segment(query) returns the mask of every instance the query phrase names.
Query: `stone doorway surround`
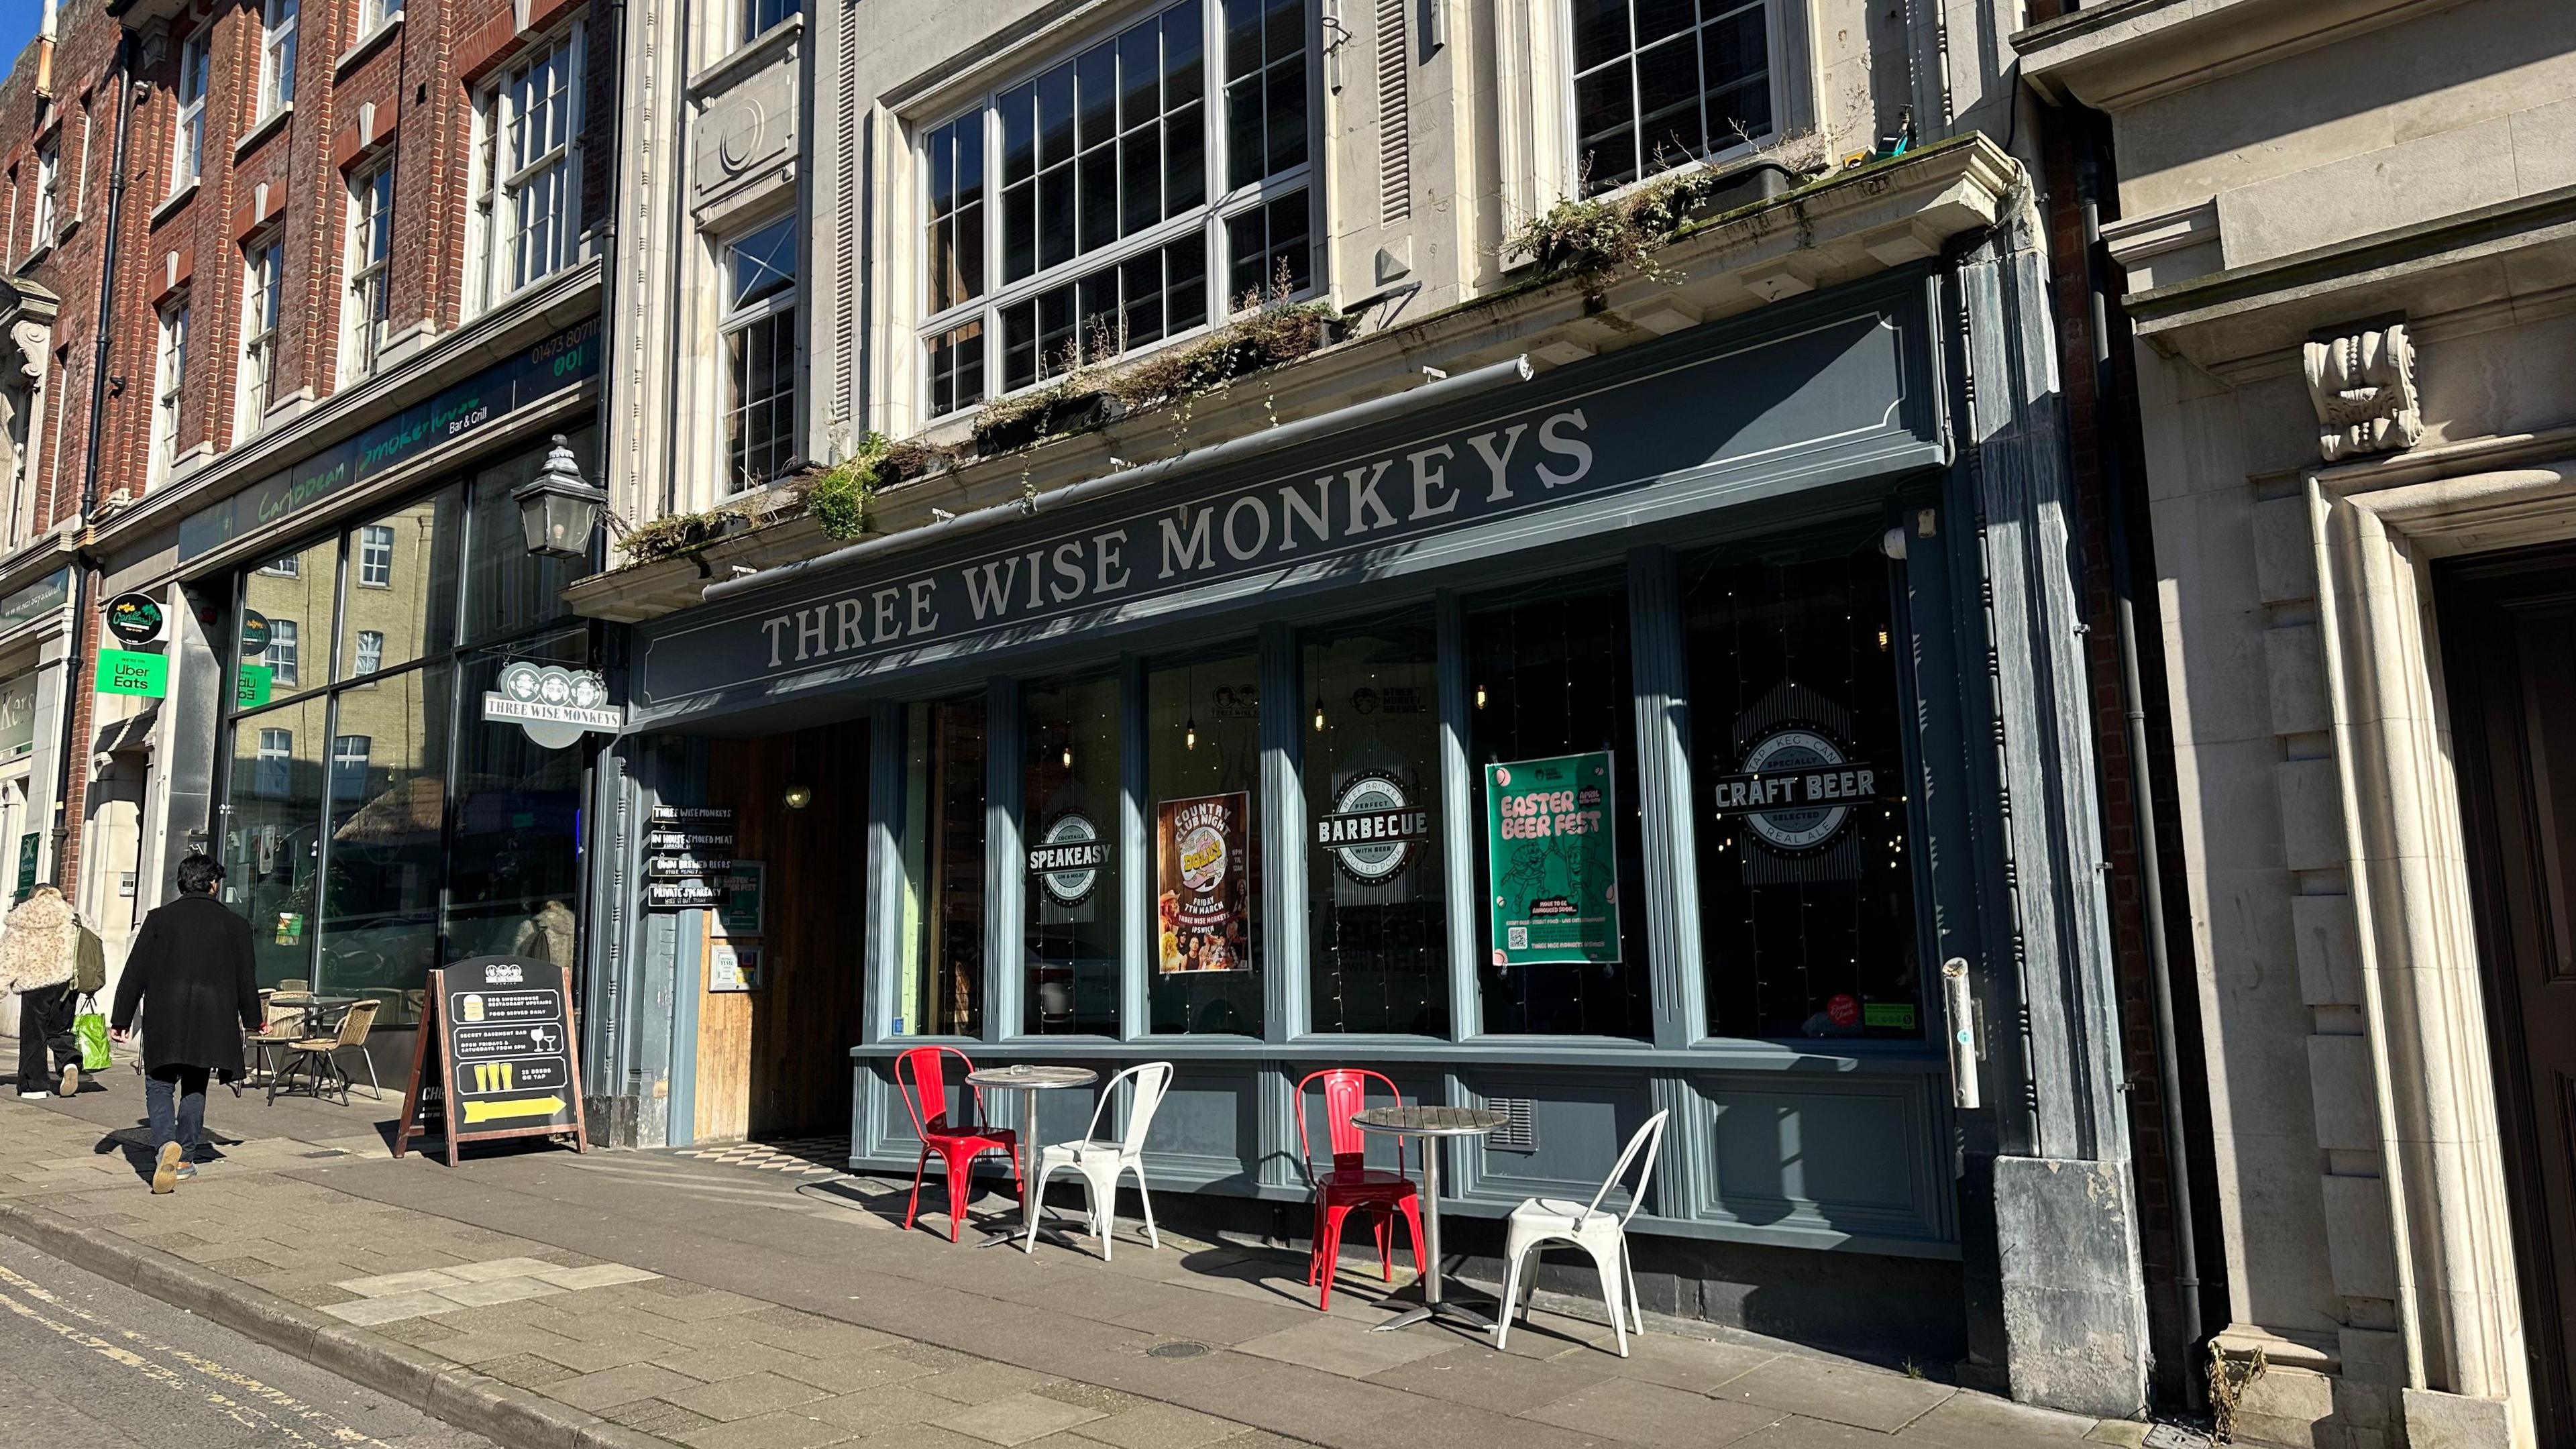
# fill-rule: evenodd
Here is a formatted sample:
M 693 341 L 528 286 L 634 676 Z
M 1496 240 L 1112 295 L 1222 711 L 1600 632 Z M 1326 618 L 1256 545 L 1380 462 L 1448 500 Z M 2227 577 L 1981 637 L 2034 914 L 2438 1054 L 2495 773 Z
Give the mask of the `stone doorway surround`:
M 2435 560 L 2576 538 L 2576 425 L 2535 433 L 2475 439 L 2308 472 L 2303 487 L 2318 579 L 2319 621 L 2382 1162 L 2404 1364 L 2403 1412 L 2411 1443 L 2528 1446 L 2535 1444 L 2500 1129 L 2430 571 Z

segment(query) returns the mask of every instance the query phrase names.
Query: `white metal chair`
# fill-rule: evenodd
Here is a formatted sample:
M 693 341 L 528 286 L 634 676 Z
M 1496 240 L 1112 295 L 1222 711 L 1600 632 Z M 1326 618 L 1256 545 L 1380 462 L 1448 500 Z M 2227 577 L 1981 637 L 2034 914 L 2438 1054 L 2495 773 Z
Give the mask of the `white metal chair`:
M 1135 1066 L 1114 1076 L 1103 1090 L 1083 1139 L 1044 1147 L 1029 1181 L 1031 1201 L 1043 1206 L 1045 1184 L 1052 1173 L 1061 1168 L 1074 1168 L 1085 1180 L 1091 1229 L 1102 1245 L 1104 1262 L 1112 1258 L 1116 1184 L 1123 1173 L 1134 1171 L 1149 1245 L 1159 1250 L 1159 1239 L 1141 1160 L 1144 1143 L 1174 1070 L 1168 1061 Z M 1103 1139 L 1098 1131 L 1121 1082 L 1132 1086 L 1125 1131 L 1118 1140 Z M 1040 1214 L 1030 1214 L 1026 1250 L 1033 1252 Z
M 1588 1252 L 1597 1264 L 1620 1356 L 1629 1356 L 1626 1339 L 1629 1328 L 1644 1332 L 1624 1228 L 1645 1200 L 1670 1112 L 1658 1111 L 1634 1133 L 1591 1203 L 1577 1206 L 1569 1200 L 1530 1198 L 1513 1210 L 1508 1220 L 1506 1258 L 1509 1267 L 1497 1314 L 1496 1349 L 1506 1345 L 1515 1297 L 1523 1286 L 1524 1264 L 1550 1242 L 1567 1242 Z M 1602 1211 L 1601 1204 L 1638 1160 L 1644 1162 L 1625 1213 Z M 1530 1272 L 1528 1287 L 1534 1297 L 1535 1271 Z M 1520 1308 L 1525 1316 L 1529 1305 L 1524 1298 Z

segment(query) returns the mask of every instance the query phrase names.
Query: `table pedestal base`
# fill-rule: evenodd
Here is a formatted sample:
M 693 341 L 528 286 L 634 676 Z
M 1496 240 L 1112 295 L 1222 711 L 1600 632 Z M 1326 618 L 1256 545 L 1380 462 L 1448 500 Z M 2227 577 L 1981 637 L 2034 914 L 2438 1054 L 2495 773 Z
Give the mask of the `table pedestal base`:
M 1407 1311 L 1374 1327 L 1372 1331 L 1394 1331 L 1428 1321 L 1440 1321 L 1471 1328 L 1481 1333 L 1491 1333 L 1496 1324 L 1484 1315 L 1456 1302 L 1444 1300 Z

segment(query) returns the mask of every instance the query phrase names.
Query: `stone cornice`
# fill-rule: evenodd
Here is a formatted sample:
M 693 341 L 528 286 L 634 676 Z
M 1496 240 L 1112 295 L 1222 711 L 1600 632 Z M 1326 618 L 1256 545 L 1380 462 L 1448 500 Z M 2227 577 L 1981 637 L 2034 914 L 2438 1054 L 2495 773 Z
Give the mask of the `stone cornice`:
M 2458 0 L 2118 0 L 2108 5 L 2090 6 L 2013 34 L 2008 41 L 2021 60 L 2023 77 L 2054 101 L 2071 97 L 2101 110 L 2118 112 L 2175 92 L 2262 66 L 2456 4 Z
M 932 522 L 934 508 L 956 514 L 1109 474 L 1122 467 L 1198 449 L 1240 434 L 1401 391 L 1421 383 L 1425 366 L 1452 374 L 1526 353 L 1544 365 L 1562 365 L 1759 309 L 1767 303 L 1937 258 L 1952 240 L 1993 226 L 2023 183 L 2021 167 L 1980 133 L 1861 169 L 1835 173 L 1778 198 L 1704 220 L 1654 253 L 1654 275 L 1626 273 L 1587 287 L 1578 279 L 1530 280 L 1432 314 L 1391 325 L 1188 403 L 1131 415 L 1102 431 L 1054 440 L 884 491 L 871 508 L 877 530 L 894 533 Z M 661 559 L 595 575 L 572 586 L 566 596 L 583 615 L 633 623 L 692 606 L 706 581 L 819 554 L 837 545 L 808 520 L 798 519 L 729 537 L 690 557 Z

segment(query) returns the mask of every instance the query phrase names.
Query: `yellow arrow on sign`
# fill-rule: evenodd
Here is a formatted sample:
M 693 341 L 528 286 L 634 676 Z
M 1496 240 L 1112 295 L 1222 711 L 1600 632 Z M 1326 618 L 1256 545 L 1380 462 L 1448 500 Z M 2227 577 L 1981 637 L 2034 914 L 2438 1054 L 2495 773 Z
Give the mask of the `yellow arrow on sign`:
M 468 1125 L 499 1119 L 522 1117 L 549 1117 L 562 1111 L 567 1105 L 560 1097 L 549 1096 L 542 1098 L 495 1102 L 470 1101 L 465 1104 L 465 1120 Z

